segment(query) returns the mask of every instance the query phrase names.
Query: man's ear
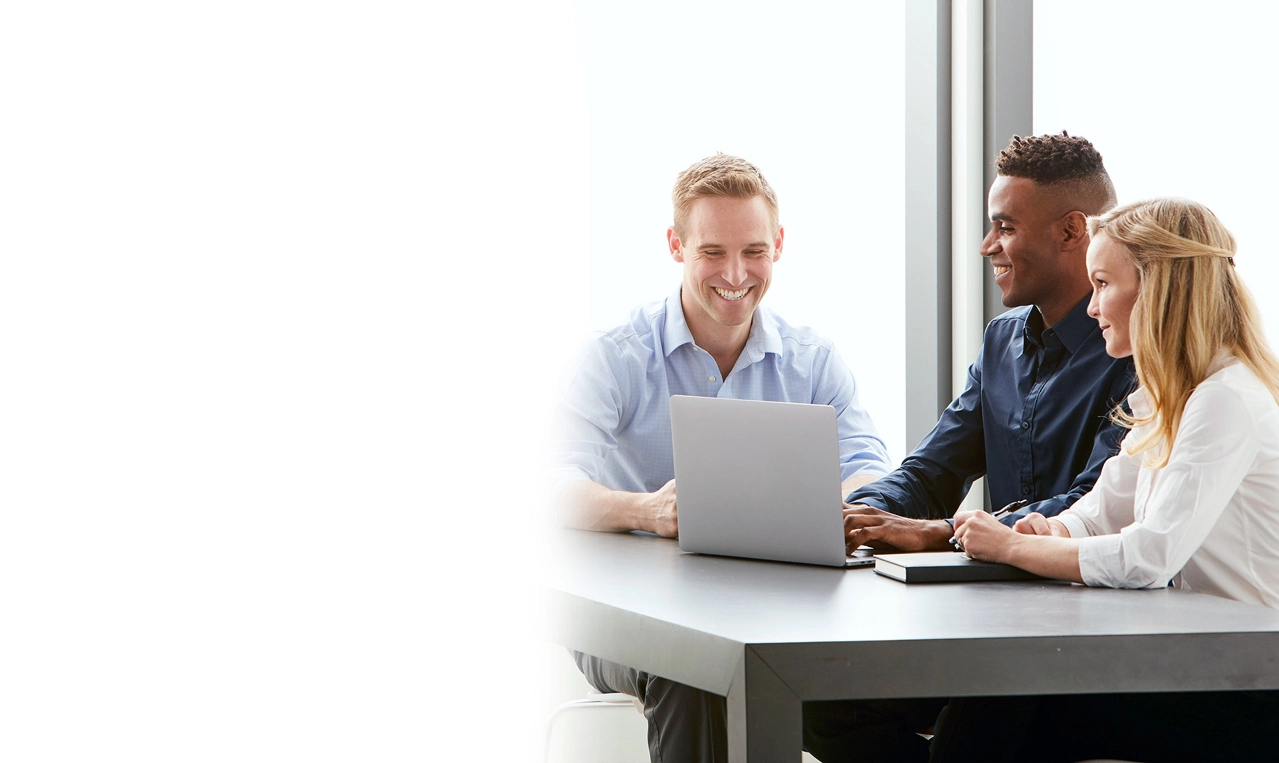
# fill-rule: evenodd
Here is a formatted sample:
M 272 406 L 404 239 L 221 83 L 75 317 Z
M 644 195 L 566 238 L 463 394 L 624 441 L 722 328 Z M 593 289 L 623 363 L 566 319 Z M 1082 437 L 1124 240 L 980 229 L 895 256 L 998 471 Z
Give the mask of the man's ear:
M 1089 240 L 1087 229 L 1087 216 L 1081 212 L 1076 210 L 1068 213 L 1059 221 L 1059 241 L 1064 249 L 1073 249 L 1079 247 L 1087 248 Z
M 670 253 L 674 261 L 678 263 L 683 263 L 682 245 L 678 235 L 673 226 L 667 228 L 666 236 Z
M 773 263 L 779 260 L 783 250 L 784 228 L 779 226 L 776 236 L 774 246 Z

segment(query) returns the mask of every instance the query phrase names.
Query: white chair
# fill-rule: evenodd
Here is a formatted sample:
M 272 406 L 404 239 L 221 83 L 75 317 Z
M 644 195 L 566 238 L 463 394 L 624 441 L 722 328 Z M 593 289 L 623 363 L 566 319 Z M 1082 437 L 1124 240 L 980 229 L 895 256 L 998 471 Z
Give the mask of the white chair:
M 612 713 L 623 712 L 627 713 L 638 712 L 642 715 L 643 707 L 639 699 L 623 693 L 601 693 L 591 687 L 585 698 L 568 701 L 554 710 L 549 718 L 545 732 L 543 762 L 549 763 L 553 735 L 558 724 L 568 716 L 581 713 Z

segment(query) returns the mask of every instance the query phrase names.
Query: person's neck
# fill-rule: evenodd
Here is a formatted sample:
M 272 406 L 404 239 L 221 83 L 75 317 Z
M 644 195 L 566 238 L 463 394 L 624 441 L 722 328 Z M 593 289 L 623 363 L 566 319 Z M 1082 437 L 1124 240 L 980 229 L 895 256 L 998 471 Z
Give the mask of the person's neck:
M 1086 298 L 1091 290 L 1090 286 L 1079 290 L 1062 291 L 1068 294 L 1076 294 L 1072 297 L 1065 297 L 1047 304 L 1035 304 L 1042 318 L 1044 329 L 1050 328 L 1066 317 L 1082 300 Z
M 686 323 L 696 345 L 710 354 L 715 361 L 723 379 L 729 375 L 745 347 L 754 320 L 740 326 L 725 326 L 717 323 L 699 311 L 695 306 L 691 307 L 681 299 L 682 307 Z

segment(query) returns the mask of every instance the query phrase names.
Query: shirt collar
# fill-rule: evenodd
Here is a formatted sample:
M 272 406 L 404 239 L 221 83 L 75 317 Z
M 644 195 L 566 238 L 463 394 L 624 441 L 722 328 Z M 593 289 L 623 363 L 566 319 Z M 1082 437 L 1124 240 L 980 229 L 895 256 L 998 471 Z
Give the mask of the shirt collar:
M 1038 346 L 1042 345 L 1042 331 L 1051 330 L 1066 350 L 1074 355 L 1092 332 L 1099 331 L 1099 325 L 1096 320 L 1087 314 L 1087 307 L 1092 295 L 1087 295 L 1066 314 L 1066 316 L 1049 329 L 1043 329 L 1043 319 L 1038 307 L 1032 307 L 1027 315 L 1024 336 L 1024 350 L 1029 352 L 1032 348 L 1026 344 Z
M 753 363 L 763 359 L 765 355 L 770 353 L 780 356 L 782 352 L 782 341 L 776 320 L 773 315 L 761 307 L 757 307 L 753 315 L 751 329 L 743 353 Z
M 742 354 L 752 363 L 759 361 L 768 353 L 782 355 L 782 341 L 776 319 L 764 309 L 757 307 L 753 315 L 751 329 Z M 665 301 L 665 318 L 662 333 L 664 354 L 669 357 L 672 352 L 683 344 L 693 344 L 694 340 L 689 329 L 683 312 L 681 298 L 681 288 L 677 288 Z
M 665 356 L 669 357 L 674 350 L 685 344 L 693 344 L 694 340 L 686 322 L 681 303 L 681 289 L 677 287 L 672 295 L 667 297 L 665 305 L 665 313 L 662 332 L 663 347 Z

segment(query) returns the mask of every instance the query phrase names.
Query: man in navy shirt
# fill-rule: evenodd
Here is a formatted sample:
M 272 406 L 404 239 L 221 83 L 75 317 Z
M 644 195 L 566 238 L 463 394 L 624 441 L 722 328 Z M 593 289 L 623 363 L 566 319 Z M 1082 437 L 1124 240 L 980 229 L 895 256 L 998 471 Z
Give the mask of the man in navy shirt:
M 849 547 L 862 544 L 905 551 L 948 550 L 954 529 L 950 521 L 974 480 L 985 475 L 993 507 L 1022 506 L 1003 520 L 1011 524 L 1030 510 L 1053 517 L 1091 489 L 1106 459 L 1115 453 L 1125 431 L 1108 417 L 1132 390 L 1135 380 L 1131 359 L 1109 358 L 1097 322 L 1085 314 L 1091 290 L 1086 270 L 1087 218 L 1115 206 L 1116 195 L 1099 153 L 1088 140 L 1064 134 L 1013 139 L 997 160 L 998 175 L 989 192 L 990 229 L 981 245 L 981 255 L 990 261 L 1005 306 L 1014 308 L 989 323 L 979 355 L 969 369 L 965 388 L 943 413 L 937 425 L 893 473 L 852 492 L 846 497 L 845 528 Z M 915 733 L 931 726 L 946 699 L 805 703 L 805 744 L 821 761 L 927 758 L 927 742 Z

